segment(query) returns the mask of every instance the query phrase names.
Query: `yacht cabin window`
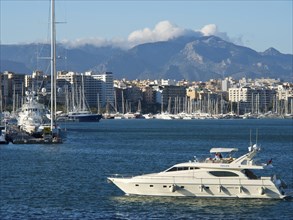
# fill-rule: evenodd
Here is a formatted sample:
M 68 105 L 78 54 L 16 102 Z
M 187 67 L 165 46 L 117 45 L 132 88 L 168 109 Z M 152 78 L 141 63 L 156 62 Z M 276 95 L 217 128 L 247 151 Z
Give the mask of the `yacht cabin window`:
M 191 170 L 200 169 L 197 167 L 173 167 L 168 170 L 165 172 L 179 171 Z
M 210 171 L 209 173 L 214 176 L 219 177 L 236 177 L 239 175 L 235 173 L 234 172 L 224 171 Z
M 250 170 L 246 169 L 242 171 L 249 179 L 258 179 L 258 177 Z

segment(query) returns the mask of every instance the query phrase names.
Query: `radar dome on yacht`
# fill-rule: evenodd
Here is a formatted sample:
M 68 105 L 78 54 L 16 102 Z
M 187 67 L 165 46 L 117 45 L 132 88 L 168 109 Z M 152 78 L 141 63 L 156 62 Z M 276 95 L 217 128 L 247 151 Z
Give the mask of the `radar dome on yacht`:
M 46 88 L 42 88 L 41 92 L 44 93 L 46 93 Z

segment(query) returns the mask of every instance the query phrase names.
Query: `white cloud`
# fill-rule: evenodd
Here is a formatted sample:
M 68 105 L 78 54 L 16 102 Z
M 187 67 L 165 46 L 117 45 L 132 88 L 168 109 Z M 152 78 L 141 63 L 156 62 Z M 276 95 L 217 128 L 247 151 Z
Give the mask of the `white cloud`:
M 71 48 L 83 46 L 89 44 L 89 45 L 93 45 L 97 47 L 101 47 L 110 46 L 124 48 L 129 48 L 128 45 L 127 41 L 123 39 L 111 39 L 111 40 L 100 38 L 84 38 L 80 39 L 77 39 L 72 41 L 70 40 L 63 40 L 60 42 L 66 45 L 66 46 Z
M 206 25 L 202 28 L 201 28 L 200 32 L 205 36 L 209 36 L 214 35 L 218 32 L 217 27 L 215 24 L 209 24 L 207 25 Z
M 94 38 L 78 39 L 73 41 L 63 40 L 62 43 L 64 43 L 70 47 L 76 47 L 84 45 L 89 44 L 97 46 L 111 46 L 123 48 L 129 48 L 141 44 L 145 43 L 161 41 L 165 41 L 176 38 L 182 36 L 210 36 L 212 35 L 217 36 L 227 41 L 234 42 L 241 45 L 241 38 L 236 38 L 233 40 L 228 36 L 226 32 L 220 32 L 216 24 L 210 24 L 206 25 L 199 30 L 194 30 L 182 28 L 177 26 L 178 25 L 173 24 L 169 21 L 165 20 L 158 23 L 156 25 L 153 29 L 148 28 L 144 28 L 139 30 L 134 31 L 128 35 L 127 39 L 112 39 L 110 40 L 98 38 Z
M 160 41 L 164 41 L 184 35 L 185 30 L 184 29 L 172 24 L 168 21 L 162 21 L 157 24 L 153 30 L 149 28 L 145 28 L 141 30 L 137 30 L 128 35 L 128 40 L 130 44 L 139 44 L 143 43 Z
M 205 25 L 202 29 L 201 27 L 200 32 L 205 36 L 209 36 L 214 35 L 212 36 L 217 36 L 226 41 L 228 41 L 234 43 L 238 45 L 243 45 L 242 38 L 242 36 L 238 37 L 230 38 L 226 32 L 223 32 L 219 31 L 219 29 L 216 24 L 207 24 L 209 25 Z

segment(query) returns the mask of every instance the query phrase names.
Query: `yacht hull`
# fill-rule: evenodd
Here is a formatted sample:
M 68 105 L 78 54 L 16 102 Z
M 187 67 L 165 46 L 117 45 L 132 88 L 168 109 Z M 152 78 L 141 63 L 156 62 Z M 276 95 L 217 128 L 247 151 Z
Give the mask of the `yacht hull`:
M 8 144 L 9 142 L 4 139 L 0 139 L 0 144 Z
M 68 118 L 70 121 L 83 122 L 99 122 L 102 117 L 102 115 L 98 114 L 83 114 L 85 115 L 79 114 L 81 115 L 69 115 Z
M 127 195 L 137 195 L 160 196 L 173 196 L 182 197 L 186 196 L 191 197 L 205 197 L 240 198 L 282 199 L 286 197 L 280 193 L 280 192 L 273 182 L 269 179 L 256 179 L 258 180 L 237 179 L 233 180 L 229 179 L 212 179 L 182 178 L 177 182 L 175 177 L 165 178 L 139 178 L 135 177 L 131 178 L 113 178 L 111 177 L 107 179 L 113 183 Z

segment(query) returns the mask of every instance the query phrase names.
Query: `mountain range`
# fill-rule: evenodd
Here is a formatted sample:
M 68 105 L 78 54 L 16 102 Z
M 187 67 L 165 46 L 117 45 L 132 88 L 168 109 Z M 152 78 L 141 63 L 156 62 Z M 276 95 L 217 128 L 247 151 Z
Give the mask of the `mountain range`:
M 264 77 L 275 78 L 291 82 L 293 81 L 292 70 L 293 54 L 283 54 L 272 47 L 263 52 L 258 52 L 247 47 L 237 45 L 215 36 L 211 36 L 189 37 L 185 36 L 166 41 L 141 44 L 129 49 L 123 49 L 111 46 L 99 47 L 92 45 L 85 45 L 73 48 L 62 44 L 57 44 L 57 70 L 65 70 L 77 72 L 93 71 L 98 72 L 109 71 L 114 73 L 114 78 L 119 79 L 123 78 L 130 79 L 165 79 L 206 81 L 212 78 L 217 79 L 230 76 L 236 79 L 244 77 L 251 78 L 260 78 Z M 49 73 L 49 62 L 50 46 L 46 44 L 26 44 L 24 45 L 0 45 L 1 61 L 0 72 L 9 71 L 20 73 L 29 74 L 36 70 L 42 70 Z

